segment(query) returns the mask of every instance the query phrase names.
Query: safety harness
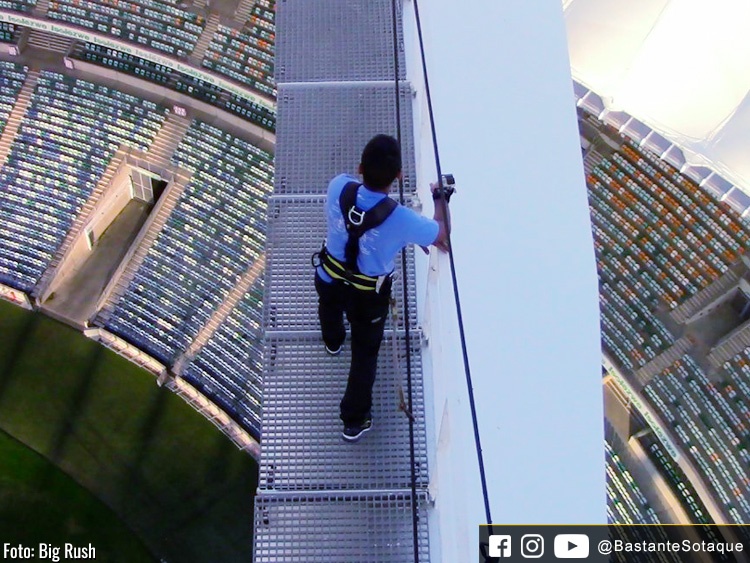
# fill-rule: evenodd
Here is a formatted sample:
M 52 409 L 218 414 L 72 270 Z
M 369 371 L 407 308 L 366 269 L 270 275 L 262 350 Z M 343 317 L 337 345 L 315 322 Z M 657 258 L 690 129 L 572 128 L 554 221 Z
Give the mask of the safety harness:
M 313 265 L 322 267 L 325 272 L 334 279 L 342 281 L 360 290 L 379 292 L 386 287 L 390 287 L 392 274 L 387 274 L 375 277 L 362 274 L 357 265 L 357 258 L 359 254 L 359 241 L 365 232 L 379 226 L 388 218 L 398 205 L 396 201 L 386 196 L 370 209 L 365 211 L 357 206 L 356 202 L 358 189 L 362 184 L 355 182 L 349 182 L 344 187 L 338 200 L 348 235 L 348 239 L 345 248 L 345 258 L 343 262 L 336 259 L 328 252 L 324 243 L 320 252 L 313 255 Z

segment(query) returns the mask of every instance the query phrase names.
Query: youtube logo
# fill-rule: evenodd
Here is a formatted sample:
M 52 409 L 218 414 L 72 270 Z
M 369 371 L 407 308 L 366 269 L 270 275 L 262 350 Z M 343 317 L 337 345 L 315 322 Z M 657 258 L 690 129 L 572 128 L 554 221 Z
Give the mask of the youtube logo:
M 554 539 L 554 553 L 557 558 L 587 558 L 589 554 L 589 537 L 584 534 L 557 534 Z

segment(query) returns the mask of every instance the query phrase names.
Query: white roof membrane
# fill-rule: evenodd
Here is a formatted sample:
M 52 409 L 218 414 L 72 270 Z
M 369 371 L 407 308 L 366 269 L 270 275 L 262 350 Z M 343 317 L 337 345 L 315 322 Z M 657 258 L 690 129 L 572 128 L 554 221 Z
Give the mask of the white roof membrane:
M 564 5 L 573 78 L 601 96 L 607 109 L 626 112 L 654 129 L 682 149 L 687 163 L 709 165 L 745 191 L 750 191 L 750 160 L 743 158 L 750 142 L 750 104 L 747 99 L 750 88 L 750 33 L 750 4 L 743 0 L 719 0 L 709 3 L 696 0 L 571 0 Z

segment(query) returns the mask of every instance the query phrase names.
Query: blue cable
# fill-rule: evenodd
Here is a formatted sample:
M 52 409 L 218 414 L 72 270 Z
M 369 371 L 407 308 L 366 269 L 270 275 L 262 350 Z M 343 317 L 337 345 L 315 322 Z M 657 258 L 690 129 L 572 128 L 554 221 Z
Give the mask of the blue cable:
M 419 563 L 418 510 L 417 503 L 415 457 L 414 418 L 411 414 L 413 410 L 411 351 L 411 343 L 408 301 L 407 267 L 406 252 L 401 250 L 403 301 L 403 315 L 405 334 L 407 381 L 407 391 L 409 419 L 410 473 L 413 545 L 415 563 Z M 397 133 L 397 140 L 401 147 L 401 132 L 402 126 L 401 122 L 398 44 L 397 7 L 397 0 L 392 0 L 392 23 L 393 43 L 395 95 Z M 399 200 L 402 205 L 405 203 L 403 178 L 399 178 Z
M 484 464 L 475 403 L 462 314 L 452 246 L 450 244 L 450 234 L 448 231 L 449 254 L 452 282 L 454 291 L 462 352 L 473 425 L 475 443 L 480 473 L 486 520 L 492 534 L 492 522 Z M 444 193 L 442 175 L 439 154 L 429 82 L 418 4 L 418 0 L 414 0 L 414 5 L 425 85 L 432 136 L 433 147 L 440 190 Z M 439 197 L 440 204 L 447 206 L 447 200 L 443 197 Z M 449 217 L 446 208 L 445 218 Z

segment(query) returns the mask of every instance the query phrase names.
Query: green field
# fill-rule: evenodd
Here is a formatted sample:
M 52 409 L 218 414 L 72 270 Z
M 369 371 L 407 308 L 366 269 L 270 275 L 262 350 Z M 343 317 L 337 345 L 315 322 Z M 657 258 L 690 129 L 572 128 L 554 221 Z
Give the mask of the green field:
M 253 497 L 257 484 L 257 465 L 250 456 L 241 452 L 211 424 L 171 392 L 157 387 L 153 376 L 68 327 L 45 317 L 0 301 L 0 542 L 93 544 L 98 561 L 230 562 L 251 560 Z

